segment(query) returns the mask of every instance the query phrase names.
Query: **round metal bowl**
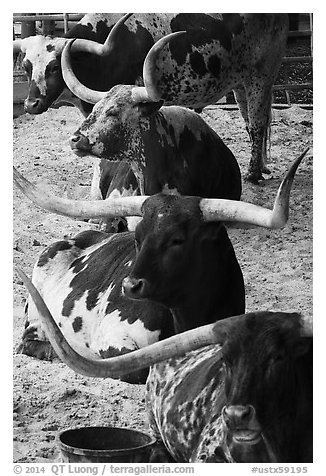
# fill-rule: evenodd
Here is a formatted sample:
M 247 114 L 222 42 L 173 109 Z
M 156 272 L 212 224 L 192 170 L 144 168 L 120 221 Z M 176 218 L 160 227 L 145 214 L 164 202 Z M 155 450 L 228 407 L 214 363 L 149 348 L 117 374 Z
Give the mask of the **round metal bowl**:
M 83 428 L 70 429 L 62 431 L 58 436 L 58 440 L 63 462 L 70 462 L 75 463 L 85 462 L 98 463 L 111 462 L 144 463 L 149 462 L 152 447 L 156 440 L 150 435 L 140 431 L 130 429 L 113 427 L 81 427 Z

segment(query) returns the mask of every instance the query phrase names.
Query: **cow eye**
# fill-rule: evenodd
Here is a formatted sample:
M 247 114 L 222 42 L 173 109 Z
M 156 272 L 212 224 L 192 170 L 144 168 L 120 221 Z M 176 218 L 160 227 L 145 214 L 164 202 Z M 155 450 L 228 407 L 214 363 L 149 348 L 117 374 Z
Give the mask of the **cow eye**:
M 282 353 L 278 353 L 274 356 L 273 360 L 275 364 L 281 364 L 284 360 L 284 354 Z
M 181 237 L 175 237 L 177 238 L 173 238 L 170 242 L 170 246 L 180 246 L 184 244 L 185 243 L 185 239 Z
M 58 64 L 54 64 L 53 66 L 52 64 L 51 70 L 52 72 L 56 72 L 59 71 L 59 66 Z

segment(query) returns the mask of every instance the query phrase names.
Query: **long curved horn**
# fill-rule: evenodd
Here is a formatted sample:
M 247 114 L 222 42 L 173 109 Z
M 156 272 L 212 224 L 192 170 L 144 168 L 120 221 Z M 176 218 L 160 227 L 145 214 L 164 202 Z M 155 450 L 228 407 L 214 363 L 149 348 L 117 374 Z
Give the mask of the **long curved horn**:
M 100 56 L 105 56 L 111 53 L 114 48 L 115 48 L 119 31 L 121 27 L 134 13 L 127 13 L 118 20 L 111 30 L 107 38 L 103 44 L 90 40 L 76 38 L 72 46 L 71 51 L 73 53 L 82 51 L 94 54 Z
M 159 55 L 162 50 L 166 44 L 170 42 L 172 39 L 187 33 L 186 31 L 179 31 L 167 35 L 156 42 L 148 52 L 143 65 L 143 76 L 144 84 L 146 88 L 148 94 L 152 101 L 158 101 L 162 99 L 160 92 L 157 88 L 156 83 L 156 62 Z
M 70 60 L 70 52 L 76 40 L 70 40 L 65 46 L 62 52 L 61 58 L 62 72 L 63 78 L 66 84 L 75 96 L 89 103 L 94 104 L 106 97 L 109 91 L 104 92 L 91 89 L 81 83 L 76 76 L 73 71 Z M 145 87 L 135 86 L 132 90 L 132 98 L 135 103 L 144 102 L 149 102 L 152 100 L 149 96 Z
M 222 344 L 230 331 L 231 326 L 237 325 L 240 320 L 246 318 L 246 314 L 230 317 L 211 324 L 187 331 L 143 348 L 120 356 L 106 359 L 95 359 L 82 356 L 70 346 L 52 316 L 43 299 L 31 281 L 21 270 L 17 269 L 19 275 L 31 296 L 37 308 L 42 325 L 50 342 L 57 354 L 65 364 L 71 368 L 76 372 L 86 376 L 106 378 L 119 378 L 127 373 L 133 372 L 170 358 L 180 356 L 190 351 L 212 344 Z M 301 317 L 302 330 L 304 327 L 304 321 Z M 303 335 L 307 336 L 307 332 Z
M 283 180 L 279 188 L 274 204 L 273 210 L 245 202 L 216 199 L 201 199 L 200 206 L 204 220 L 207 221 L 227 221 L 247 223 L 253 225 L 275 229 L 283 227 L 287 222 L 289 214 L 289 200 L 291 188 L 296 170 L 309 149 L 308 147 L 293 163 L 290 169 Z
M 182 355 L 188 351 L 193 350 L 211 344 L 218 343 L 228 327 L 244 316 L 235 316 L 217 323 L 204 326 L 198 328 L 172 337 L 144 348 L 116 357 L 105 359 L 95 359 L 84 357 L 74 350 L 66 340 L 53 318 L 43 299 L 31 281 L 21 270 L 17 269 L 19 275 L 35 303 L 37 308 L 42 325 L 49 340 L 55 351 L 62 361 L 76 372 L 86 376 L 108 378 L 119 378 L 124 374 L 145 368 L 157 362 L 165 360 L 171 357 Z
M 74 95 L 88 103 L 95 104 L 107 95 L 107 92 L 93 90 L 87 87 L 80 82 L 74 73 L 71 65 L 70 58 L 70 50 L 74 41 L 77 41 L 73 39 L 68 41 L 63 49 L 61 57 L 61 63 L 62 75 L 65 82 L 68 87 Z
M 223 199 L 201 199 L 199 203 L 204 221 L 226 221 L 246 223 L 269 228 L 281 228 L 287 223 L 289 211 L 289 199 L 291 187 L 296 170 L 309 149 L 307 149 L 294 162 L 280 185 L 272 210 L 249 203 Z M 148 196 L 140 196 L 124 197 L 104 200 L 84 201 L 65 199 L 54 196 L 25 179 L 14 167 L 14 181 L 23 193 L 35 203 L 45 209 L 58 214 L 81 219 L 118 216 L 142 216 L 141 207 Z
M 100 56 L 105 56 L 110 54 L 116 45 L 117 34 L 121 27 L 132 14 L 133 13 L 128 13 L 118 20 L 117 22 L 111 30 L 104 44 L 101 44 L 90 40 L 82 39 L 73 39 L 67 42 L 62 52 L 61 59 L 62 72 L 63 78 L 70 90 L 79 98 L 91 104 L 95 104 L 106 96 L 107 92 L 93 90 L 82 84 L 75 75 L 72 68 L 70 58 L 70 53 L 81 51 L 91 53 Z
M 128 216 L 142 216 L 141 207 L 147 196 L 134 196 L 117 198 L 104 200 L 86 201 L 82 201 L 59 198 L 50 194 L 43 189 L 33 184 L 23 177 L 14 166 L 13 170 L 14 182 L 23 193 L 35 203 L 39 206 L 51 212 L 61 215 L 82 219 L 86 219 L 103 217 Z

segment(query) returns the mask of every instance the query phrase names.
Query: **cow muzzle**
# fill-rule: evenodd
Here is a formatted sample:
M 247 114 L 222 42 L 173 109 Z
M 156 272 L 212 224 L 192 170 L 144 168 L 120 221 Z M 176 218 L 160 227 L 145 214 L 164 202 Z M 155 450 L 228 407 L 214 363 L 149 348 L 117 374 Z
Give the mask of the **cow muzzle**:
M 148 291 L 149 285 L 147 280 L 142 278 L 140 279 L 131 277 L 127 277 L 123 279 L 122 285 L 124 294 L 129 298 L 134 299 L 144 299 L 148 297 Z
M 48 110 L 48 106 L 45 101 L 40 98 L 26 98 L 24 102 L 24 108 L 25 112 L 32 114 L 40 114 Z
M 78 155 L 83 155 L 90 152 L 91 150 L 91 145 L 87 137 L 80 133 L 76 133 L 70 138 L 69 142 L 72 150 Z
M 232 435 L 233 442 L 240 444 L 250 444 L 252 445 L 258 443 L 261 439 L 261 428 L 256 418 L 256 415 L 254 407 L 250 405 L 235 405 L 231 406 L 225 406 L 222 411 L 222 415 L 223 421 L 228 430 Z

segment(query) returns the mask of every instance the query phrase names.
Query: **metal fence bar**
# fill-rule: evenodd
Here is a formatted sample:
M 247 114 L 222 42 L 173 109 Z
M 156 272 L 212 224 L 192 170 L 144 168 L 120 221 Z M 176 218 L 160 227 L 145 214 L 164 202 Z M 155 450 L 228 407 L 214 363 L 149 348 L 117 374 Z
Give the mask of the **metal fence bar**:
M 307 83 L 295 84 L 291 84 L 275 85 L 273 86 L 273 90 L 291 90 L 308 89 L 312 89 L 313 85 L 312 81 Z
M 311 36 L 312 33 L 311 30 L 300 30 L 296 31 L 289 31 L 288 34 L 289 37 L 307 37 Z
M 86 14 L 82 13 L 73 13 L 71 14 L 63 13 L 61 14 L 41 14 L 13 15 L 13 22 L 24 22 L 45 20 L 60 21 L 64 21 L 64 32 L 66 33 L 68 30 L 68 21 L 78 21 Z M 310 82 L 309 83 L 295 84 L 290 84 L 274 85 L 273 90 L 275 91 L 282 90 L 286 91 L 293 90 L 308 89 L 312 89 L 314 83 Z M 305 56 L 303 57 L 284 57 L 281 63 L 293 63 L 297 62 L 302 63 L 302 62 L 307 63 L 307 62 L 312 63 L 312 56 Z M 311 30 L 306 30 L 290 31 L 288 34 L 289 37 L 307 37 L 311 36 L 312 41 L 312 17 L 310 20 L 311 26 Z
M 310 15 L 310 29 L 308 30 L 289 31 L 288 36 L 293 38 L 304 37 L 311 37 L 311 56 L 297 57 L 284 57 L 281 64 L 302 63 L 312 63 L 313 59 L 312 54 L 312 15 Z M 307 89 L 313 89 L 313 85 L 312 81 L 307 83 L 295 84 L 287 83 L 289 84 L 275 85 L 273 87 L 273 91 L 284 91 L 285 93 L 288 105 L 291 104 L 289 91 Z
M 312 63 L 313 57 L 311 56 L 301 56 L 299 57 L 284 57 L 282 61 L 282 63 L 292 63 L 299 62 L 297 63 L 308 62 Z
M 64 20 L 64 15 L 66 14 L 61 13 L 63 14 L 47 14 L 29 15 L 25 16 L 21 15 L 13 15 L 13 22 L 35 21 L 45 20 L 62 21 Z M 78 21 L 86 14 L 82 13 L 77 13 L 79 14 L 69 14 L 69 21 Z

